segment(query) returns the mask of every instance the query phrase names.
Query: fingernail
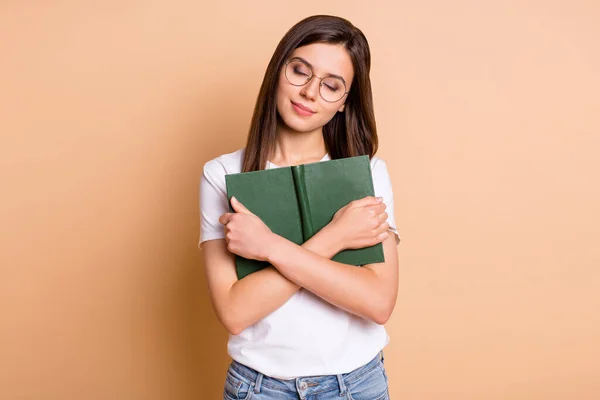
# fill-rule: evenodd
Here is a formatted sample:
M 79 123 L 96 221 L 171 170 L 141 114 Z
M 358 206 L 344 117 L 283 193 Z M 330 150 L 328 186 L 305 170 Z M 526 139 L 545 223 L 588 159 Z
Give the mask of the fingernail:
M 377 197 L 377 201 L 381 202 L 383 199 L 382 197 Z
M 237 202 L 237 200 L 233 195 L 231 198 L 232 203 L 233 202 Z

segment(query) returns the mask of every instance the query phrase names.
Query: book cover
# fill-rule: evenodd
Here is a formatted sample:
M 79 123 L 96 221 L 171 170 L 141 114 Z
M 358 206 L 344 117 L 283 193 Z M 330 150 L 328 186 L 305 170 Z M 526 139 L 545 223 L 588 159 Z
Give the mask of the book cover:
M 250 172 L 226 175 L 227 198 L 229 202 L 233 195 L 247 208 L 256 215 L 275 233 L 299 245 L 305 242 L 329 223 L 337 211 L 352 201 L 374 195 L 374 191 L 369 156 L 360 156 Z M 335 255 L 331 260 L 357 266 L 384 261 L 383 246 L 379 244 L 361 249 L 350 249 L 344 250 Z M 268 266 L 267 262 L 247 259 L 236 255 L 236 267 L 238 279 Z

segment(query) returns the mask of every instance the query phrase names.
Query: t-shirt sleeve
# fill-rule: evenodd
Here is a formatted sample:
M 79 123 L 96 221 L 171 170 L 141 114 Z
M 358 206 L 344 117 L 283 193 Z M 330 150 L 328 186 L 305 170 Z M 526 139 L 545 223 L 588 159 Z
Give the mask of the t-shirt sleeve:
M 388 213 L 388 217 L 387 221 L 389 225 L 389 229 L 395 236 L 396 244 L 400 244 L 400 236 L 398 232 L 395 217 L 392 185 L 386 164 L 382 159 L 376 159 L 372 167 L 372 173 L 375 197 L 381 196 L 386 206 L 386 212 Z
M 199 189 L 200 232 L 198 247 L 205 241 L 216 239 L 224 239 L 225 235 L 223 226 L 219 221 L 219 217 L 223 214 L 229 212 L 226 190 L 225 178 L 226 172 L 222 164 L 215 160 L 211 160 L 204 165 L 203 173 L 200 180 Z

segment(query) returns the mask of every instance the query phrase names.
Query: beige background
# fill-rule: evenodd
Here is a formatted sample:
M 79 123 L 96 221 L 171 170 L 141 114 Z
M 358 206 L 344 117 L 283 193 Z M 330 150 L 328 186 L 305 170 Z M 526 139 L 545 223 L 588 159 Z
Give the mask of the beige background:
M 392 398 L 405 400 L 526 399 L 600 399 L 600 191 L 598 183 L 600 139 L 600 4 L 596 1 L 479 1 L 327 2 L 306 0 L 298 4 L 275 1 L 224 3 L 185 0 L 121 1 L 3 1 L 0 5 L 0 173 L 2 188 L 0 215 L 0 397 L 4 399 L 219 399 L 227 363 L 226 334 L 211 312 L 198 249 L 198 180 L 205 161 L 243 146 L 255 98 L 265 67 L 278 41 L 292 24 L 313 13 L 330 13 L 347 17 L 365 32 L 374 52 L 372 77 L 381 147 L 378 155 L 388 162 L 395 191 L 397 221 L 402 235 L 400 295 L 388 328 L 392 341 L 386 352 Z

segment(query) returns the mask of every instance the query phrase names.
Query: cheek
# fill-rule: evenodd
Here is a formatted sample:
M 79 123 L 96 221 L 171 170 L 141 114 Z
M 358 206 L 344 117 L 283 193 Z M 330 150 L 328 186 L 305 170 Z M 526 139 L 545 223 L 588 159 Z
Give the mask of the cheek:
M 277 88 L 275 92 L 276 94 L 276 101 L 278 101 L 281 97 L 285 97 L 290 93 L 288 93 L 290 89 L 291 85 L 288 84 L 284 76 L 280 74 L 279 79 L 277 84 Z
M 324 108 L 321 114 L 322 114 L 322 121 L 320 121 L 322 125 L 324 125 L 332 119 L 336 115 L 339 108 L 339 106 L 330 106 L 325 109 Z

